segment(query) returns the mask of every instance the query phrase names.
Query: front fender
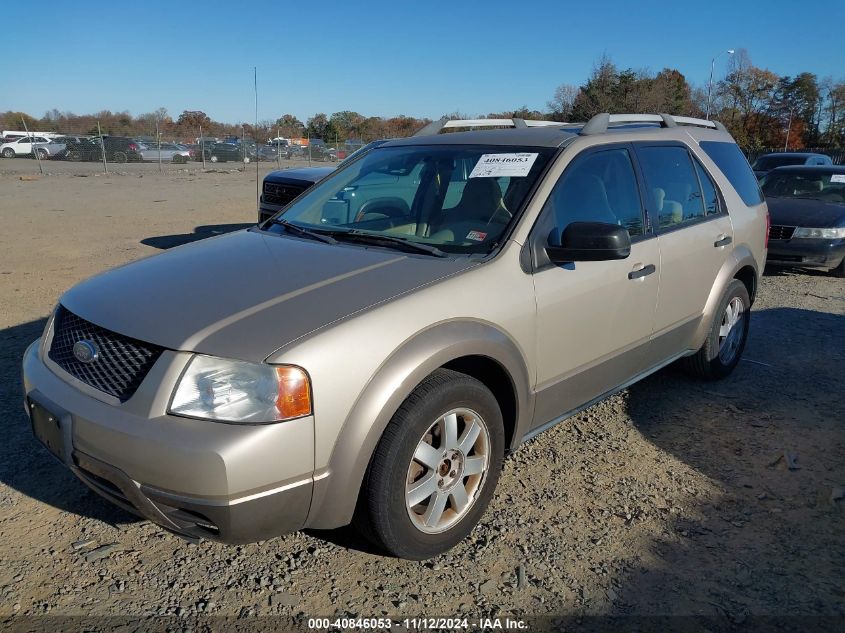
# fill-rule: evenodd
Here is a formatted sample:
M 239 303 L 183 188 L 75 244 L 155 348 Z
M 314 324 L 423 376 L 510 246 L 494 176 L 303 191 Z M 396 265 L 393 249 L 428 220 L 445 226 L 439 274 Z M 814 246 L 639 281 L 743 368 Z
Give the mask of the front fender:
M 484 356 L 497 362 L 510 376 L 516 398 L 516 429 L 512 436 L 517 443 L 530 426 L 534 403 L 529 374 L 524 356 L 515 342 L 504 332 L 490 323 L 473 320 L 456 320 L 437 324 L 415 335 L 396 350 L 377 370 L 353 405 L 336 440 L 329 462 L 328 471 L 315 479 L 312 503 L 306 526 L 323 529 L 343 526 L 351 521 L 364 475 L 370 458 L 387 425 L 397 409 L 419 383 L 432 372 L 450 361 L 466 356 Z

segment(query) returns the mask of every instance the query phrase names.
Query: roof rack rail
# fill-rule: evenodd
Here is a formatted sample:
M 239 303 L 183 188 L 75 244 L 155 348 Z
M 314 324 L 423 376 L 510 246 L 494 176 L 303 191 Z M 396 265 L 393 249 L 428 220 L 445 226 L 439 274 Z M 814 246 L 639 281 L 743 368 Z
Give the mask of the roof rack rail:
M 646 123 L 657 123 L 666 128 L 682 125 L 709 128 L 722 131 L 726 131 L 724 127 L 720 122 L 685 116 L 674 116 L 667 114 L 617 114 L 601 113 L 593 116 L 584 126 L 578 134 L 583 135 L 590 135 L 606 133 L 611 124 Z
M 444 117 L 428 124 L 412 136 L 422 136 L 435 135 L 439 133 L 444 129 L 457 128 L 500 127 L 525 128 L 530 127 L 564 126 L 564 123 L 553 121 L 531 120 L 518 118 L 458 119 L 450 119 Z

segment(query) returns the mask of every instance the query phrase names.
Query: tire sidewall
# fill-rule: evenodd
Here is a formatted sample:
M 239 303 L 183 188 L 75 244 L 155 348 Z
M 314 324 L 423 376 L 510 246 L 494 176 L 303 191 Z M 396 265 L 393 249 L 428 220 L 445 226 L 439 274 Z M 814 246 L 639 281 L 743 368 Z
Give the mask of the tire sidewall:
M 731 373 L 741 359 L 748 338 L 750 322 L 750 300 L 747 289 L 741 281 L 734 279 L 726 290 L 715 314 L 707 342 L 708 358 L 715 377 L 724 377 Z M 742 301 L 744 308 L 742 318 L 744 322 L 744 331 L 736 352 L 732 360 L 726 365 L 719 356 L 719 332 L 725 311 L 730 301 L 738 296 Z
M 504 433 L 502 416 L 494 396 L 480 383 L 471 378 L 441 385 L 436 392 L 427 396 L 424 401 L 401 416 L 399 434 L 394 437 L 388 452 L 393 455 L 383 477 L 373 485 L 371 501 L 378 504 L 378 508 L 370 508 L 371 513 L 376 509 L 382 518 L 381 525 L 388 533 L 385 544 L 392 552 L 405 558 L 418 559 L 430 558 L 456 545 L 470 533 L 482 516 L 495 490 L 501 472 L 504 450 Z M 451 409 L 468 408 L 479 414 L 486 424 L 490 440 L 490 454 L 488 468 L 480 491 L 472 507 L 460 521 L 445 532 L 434 534 L 427 534 L 417 529 L 409 518 L 405 502 L 405 490 L 408 469 L 417 445 L 426 430 L 438 419 Z M 396 416 L 391 424 L 397 423 Z

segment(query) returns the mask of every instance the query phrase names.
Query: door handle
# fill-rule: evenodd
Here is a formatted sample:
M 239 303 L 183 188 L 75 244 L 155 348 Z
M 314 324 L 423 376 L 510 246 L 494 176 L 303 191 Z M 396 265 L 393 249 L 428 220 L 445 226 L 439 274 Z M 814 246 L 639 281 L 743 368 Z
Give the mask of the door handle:
M 631 280 L 642 278 L 651 274 L 655 272 L 656 268 L 654 264 L 650 264 L 638 269 L 632 271 L 628 273 L 628 278 Z
M 727 235 L 721 236 L 714 242 L 714 247 L 719 247 L 729 245 L 732 241 L 732 237 Z

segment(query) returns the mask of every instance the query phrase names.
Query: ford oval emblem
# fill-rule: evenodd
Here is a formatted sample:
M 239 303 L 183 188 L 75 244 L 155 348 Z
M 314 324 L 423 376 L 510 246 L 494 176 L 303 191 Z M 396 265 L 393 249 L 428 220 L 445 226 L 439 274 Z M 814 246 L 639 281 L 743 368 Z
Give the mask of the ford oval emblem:
M 79 362 L 86 363 L 90 363 L 97 360 L 99 352 L 98 347 L 92 341 L 86 340 L 80 340 L 75 343 L 72 350 L 74 356 Z

